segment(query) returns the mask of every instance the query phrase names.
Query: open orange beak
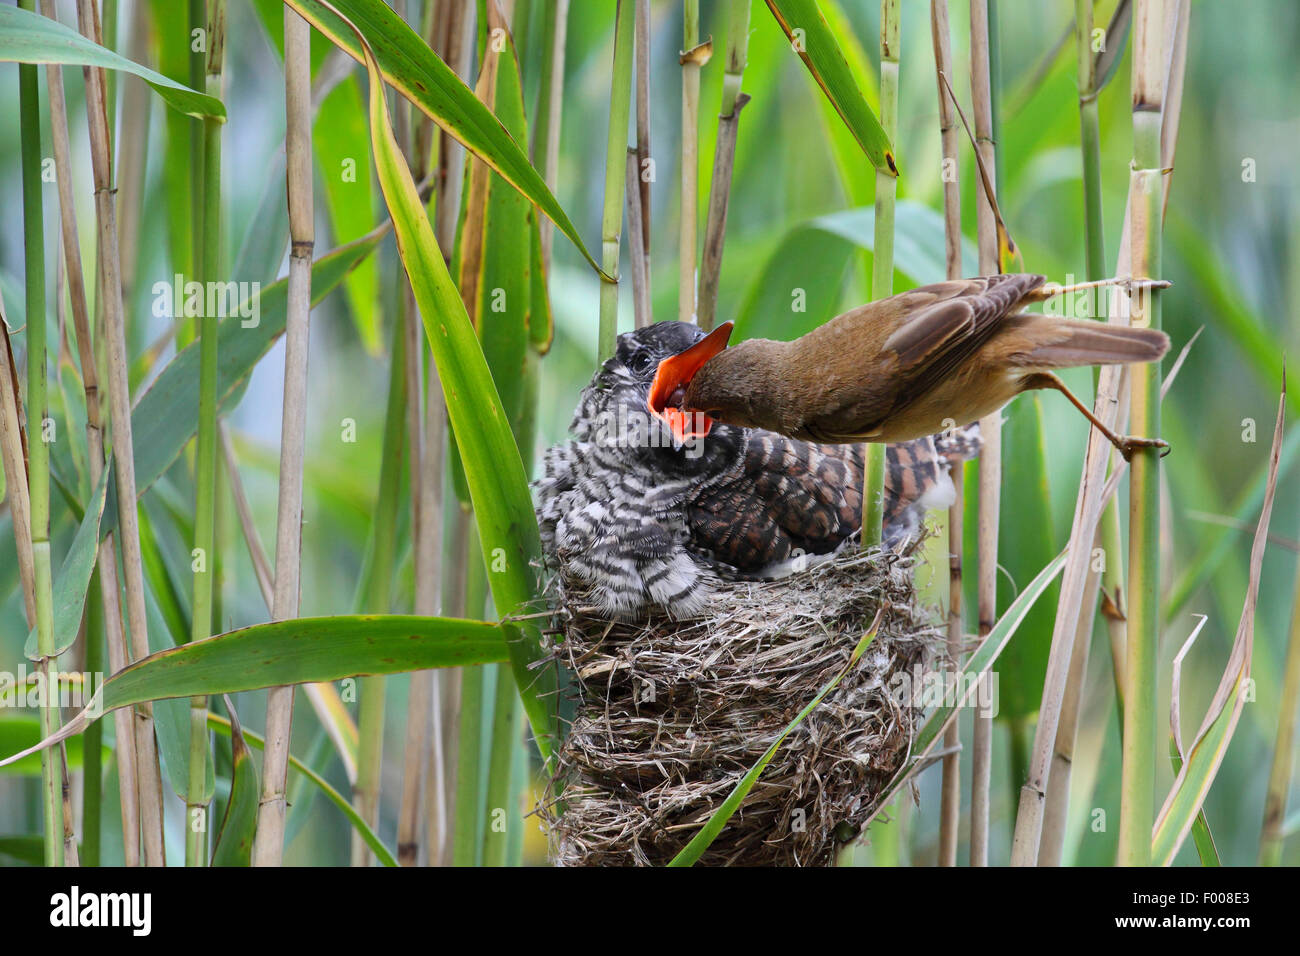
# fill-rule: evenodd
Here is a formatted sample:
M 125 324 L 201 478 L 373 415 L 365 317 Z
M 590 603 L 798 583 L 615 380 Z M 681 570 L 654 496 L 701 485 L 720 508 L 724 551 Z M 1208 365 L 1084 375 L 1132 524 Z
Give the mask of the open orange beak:
M 726 348 L 733 326 L 733 322 L 724 322 L 703 339 L 684 351 L 661 362 L 654 377 L 648 397 L 648 407 L 652 413 L 666 423 L 677 441 L 683 444 L 689 439 L 707 435 L 713 420 L 702 413 L 688 411 L 681 406 L 681 399 L 692 379 L 702 366 Z

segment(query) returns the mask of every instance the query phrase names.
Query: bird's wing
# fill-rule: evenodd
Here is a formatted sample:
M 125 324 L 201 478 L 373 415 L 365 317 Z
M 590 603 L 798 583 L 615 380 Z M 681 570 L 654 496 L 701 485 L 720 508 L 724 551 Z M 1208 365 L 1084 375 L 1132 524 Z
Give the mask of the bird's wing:
M 701 489 L 686 504 L 692 548 L 707 558 L 752 573 L 800 555 L 828 554 L 859 529 L 861 521 L 863 445 L 808 443 L 758 429 L 748 433 L 741 466 L 724 478 Z M 969 457 L 979 449 L 978 431 L 972 437 L 967 429 L 951 437 L 927 438 L 887 445 L 884 505 L 885 541 L 891 545 L 917 533 L 925 509 L 947 507 L 955 495 L 948 469 L 952 460 Z
M 889 375 L 876 382 L 863 382 L 864 390 L 846 389 L 842 404 L 831 403 L 803 426 L 808 435 L 824 441 L 845 441 L 871 434 L 879 424 L 931 390 L 987 342 L 1007 316 L 1013 313 L 1026 295 L 1046 281 L 1042 275 L 1010 274 L 955 280 L 924 286 L 871 305 L 889 311 L 879 319 L 894 323 L 881 345 L 882 355 L 895 357 Z M 852 435 L 842 434 L 844 421 L 853 423 Z M 876 391 L 884 382 L 890 386 L 888 395 Z
M 901 308 L 899 323 L 882 346 L 897 356 L 896 373 L 900 384 L 891 413 L 903 408 L 932 389 L 981 347 L 997 330 L 1004 319 L 1015 310 L 1026 295 L 1045 281 L 1045 276 L 1030 274 L 990 276 L 939 284 L 928 289 L 962 286 L 956 295 L 925 304 L 924 288 L 917 290 L 917 308 Z
M 855 445 L 821 445 L 791 439 L 766 430 L 748 431 L 739 466 L 720 479 L 703 486 L 687 503 L 687 518 L 693 548 L 707 558 L 750 573 L 803 554 L 828 554 L 861 525 L 862 448 Z

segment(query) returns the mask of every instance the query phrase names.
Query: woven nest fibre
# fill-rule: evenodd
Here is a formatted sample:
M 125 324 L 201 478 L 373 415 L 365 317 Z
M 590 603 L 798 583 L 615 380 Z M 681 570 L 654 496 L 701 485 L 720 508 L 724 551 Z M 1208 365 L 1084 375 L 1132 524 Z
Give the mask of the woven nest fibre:
M 540 808 L 549 835 L 552 860 L 561 865 L 664 865 L 682 849 L 788 724 L 846 666 L 858 641 L 884 605 L 879 631 L 856 666 L 782 744 L 752 790 L 699 861 L 700 865 L 832 865 L 839 845 L 859 835 L 882 790 L 906 758 L 922 713 L 889 687 L 895 674 L 928 662 L 943 644 L 930 616 L 917 603 L 910 557 L 846 548 L 836 556 L 778 581 L 718 580 L 705 615 L 684 622 L 655 611 L 638 621 L 611 621 L 592 612 L 580 583 L 556 577 L 559 639 L 553 653 L 574 677 L 575 716 L 558 756 L 556 802 Z

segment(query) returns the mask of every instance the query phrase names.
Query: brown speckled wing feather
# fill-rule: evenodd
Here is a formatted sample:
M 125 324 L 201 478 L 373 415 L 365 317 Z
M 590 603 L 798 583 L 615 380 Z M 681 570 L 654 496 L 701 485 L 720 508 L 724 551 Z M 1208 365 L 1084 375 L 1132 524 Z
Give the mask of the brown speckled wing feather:
M 898 392 L 891 414 L 905 407 L 918 397 L 927 393 L 980 348 L 997 330 L 1004 319 L 1015 311 L 1026 295 L 1043 284 L 1045 276 L 1032 274 L 1012 274 L 957 280 L 913 291 L 920 302 L 927 289 L 949 291 L 954 286 L 962 286 L 958 294 L 937 298 L 934 304 L 907 311 L 905 319 L 884 343 L 884 349 L 896 352 L 899 373 L 904 383 Z
M 786 438 L 771 432 L 753 431 L 749 435 L 739 468 L 729 476 L 702 489 L 689 501 L 687 515 L 694 549 L 732 567 L 749 572 L 802 554 L 828 554 L 859 527 L 861 515 L 862 452 L 860 446 L 819 445 Z
M 696 493 L 686 505 L 693 550 L 742 571 L 755 571 L 803 553 L 813 555 L 831 552 L 860 528 L 863 445 L 822 444 L 799 441 L 764 431 L 751 431 L 738 470 Z M 886 541 L 893 543 L 918 531 L 924 500 L 947 481 L 950 461 L 972 457 L 980 448 L 978 429 L 972 429 L 887 446 L 884 506 Z

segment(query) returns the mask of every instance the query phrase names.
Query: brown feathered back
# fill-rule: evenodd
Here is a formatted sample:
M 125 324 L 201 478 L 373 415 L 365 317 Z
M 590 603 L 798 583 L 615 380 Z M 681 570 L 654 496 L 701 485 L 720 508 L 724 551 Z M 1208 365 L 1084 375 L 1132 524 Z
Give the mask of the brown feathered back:
M 685 392 L 684 407 L 703 411 L 718 421 L 766 429 L 813 442 L 902 442 L 962 426 L 995 412 L 1026 388 L 1058 387 L 1047 371 L 1064 367 L 1153 361 L 1163 355 L 1169 343 L 1163 332 L 1072 320 L 1019 310 L 1051 296 L 1040 274 L 1013 274 L 954 280 L 921 287 L 852 309 L 791 342 L 749 340 L 720 352 L 695 372 Z

